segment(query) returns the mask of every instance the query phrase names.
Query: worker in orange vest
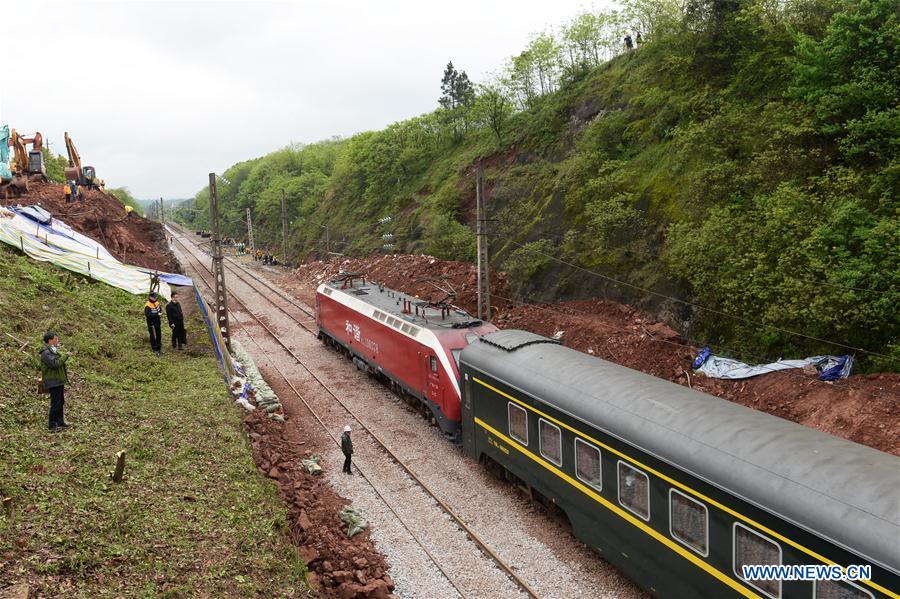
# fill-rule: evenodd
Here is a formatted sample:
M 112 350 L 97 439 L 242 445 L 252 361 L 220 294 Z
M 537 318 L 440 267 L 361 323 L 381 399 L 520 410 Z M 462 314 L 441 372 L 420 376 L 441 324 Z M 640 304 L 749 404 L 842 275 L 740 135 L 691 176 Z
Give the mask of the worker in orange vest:
M 67 182 L 64 187 L 65 191 L 65 203 L 67 204 L 71 203 L 72 199 L 72 190 L 69 183 Z

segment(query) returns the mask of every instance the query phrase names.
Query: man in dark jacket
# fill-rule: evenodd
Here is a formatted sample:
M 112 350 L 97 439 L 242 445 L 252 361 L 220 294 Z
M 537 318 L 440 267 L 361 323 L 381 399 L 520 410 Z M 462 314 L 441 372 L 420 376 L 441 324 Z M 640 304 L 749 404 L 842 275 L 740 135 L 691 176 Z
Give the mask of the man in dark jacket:
M 341 439 L 341 448 L 345 458 L 343 469 L 343 473 L 352 474 L 351 465 L 351 458 L 353 451 L 353 444 L 350 436 L 351 430 L 351 426 L 347 425 L 343 428 L 343 433 Z
M 40 353 L 42 381 L 44 389 L 50 393 L 49 423 L 48 428 L 52 432 L 69 427 L 64 418 L 64 385 L 68 382 L 66 364 L 68 357 L 60 351 L 58 336 L 52 331 L 48 331 L 43 337 L 45 345 Z
M 162 308 L 158 299 L 157 293 L 151 292 L 145 305 L 144 310 L 152 350 L 158 357 L 161 352 L 161 320 Z
M 186 343 L 186 332 L 184 326 L 184 320 L 181 306 L 179 302 L 178 293 L 174 290 L 171 295 L 171 299 L 166 306 L 165 310 L 168 323 L 172 333 L 172 348 L 182 350 Z

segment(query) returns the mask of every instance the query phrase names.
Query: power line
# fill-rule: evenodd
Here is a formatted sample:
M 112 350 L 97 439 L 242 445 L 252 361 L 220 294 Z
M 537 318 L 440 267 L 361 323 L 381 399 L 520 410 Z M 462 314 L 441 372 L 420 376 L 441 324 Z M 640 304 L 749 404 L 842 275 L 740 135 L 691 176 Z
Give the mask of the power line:
M 549 259 L 581 271 L 615 283 L 659 297 L 743 322 L 819 342 L 887 359 L 892 362 L 897 361 L 892 356 L 805 334 L 737 315 L 732 314 L 659 292 L 617 279 L 572 263 L 542 251 L 536 248 L 526 246 L 510 239 L 509 242 L 522 248 L 539 254 Z

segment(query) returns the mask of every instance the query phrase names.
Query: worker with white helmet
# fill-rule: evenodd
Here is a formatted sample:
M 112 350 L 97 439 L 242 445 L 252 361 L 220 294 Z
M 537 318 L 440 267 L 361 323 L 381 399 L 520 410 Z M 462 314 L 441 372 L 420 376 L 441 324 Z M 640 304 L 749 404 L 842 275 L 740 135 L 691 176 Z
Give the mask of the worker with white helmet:
M 351 430 L 351 426 L 347 425 L 343 428 L 343 433 L 341 439 L 341 448 L 345 458 L 343 468 L 343 472 L 347 474 L 352 474 L 351 465 L 351 458 L 353 451 L 353 444 L 350 436 Z

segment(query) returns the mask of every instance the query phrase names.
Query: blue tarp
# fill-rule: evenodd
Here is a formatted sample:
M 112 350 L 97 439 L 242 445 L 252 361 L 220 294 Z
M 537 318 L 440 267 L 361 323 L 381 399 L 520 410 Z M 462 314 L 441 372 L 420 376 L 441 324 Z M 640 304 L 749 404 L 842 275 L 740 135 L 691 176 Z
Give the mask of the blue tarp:
M 159 273 L 160 280 L 164 281 L 170 285 L 181 286 L 193 286 L 194 284 L 192 279 L 183 275 L 175 273 Z M 150 273 L 152 274 L 157 272 L 155 271 L 143 269 L 138 269 L 144 272 Z
M 40 206 L 30 205 L 32 206 L 22 206 L 8 207 L 8 209 L 34 222 L 36 235 L 41 231 L 62 236 L 84 246 L 84 253 L 95 255 L 99 258 L 111 260 L 116 260 L 102 245 L 90 238 L 79 233 L 63 222 L 52 217 L 52 215 Z M 193 281 L 188 277 L 175 273 L 159 273 L 161 280 L 171 285 L 182 286 L 193 286 Z M 150 274 L 157 274 L 153 270 L 137 267 L 138 271 Z
M 787 369 L 802 368 L 806 366 L 814 366 L 819 373 L 818 380 L 829 381 L 843 379 L 849 376 L 853 363 L 853 357 L 848 355 L 840 356 L 816 356 L 804 359 L 784 360 L 766 364 L 751 365 L 729 358 L 713 355 L 709 347 L 704 347 L 693 363 L 694 370 L 712 378 L 729 379 L 742 379 Z

